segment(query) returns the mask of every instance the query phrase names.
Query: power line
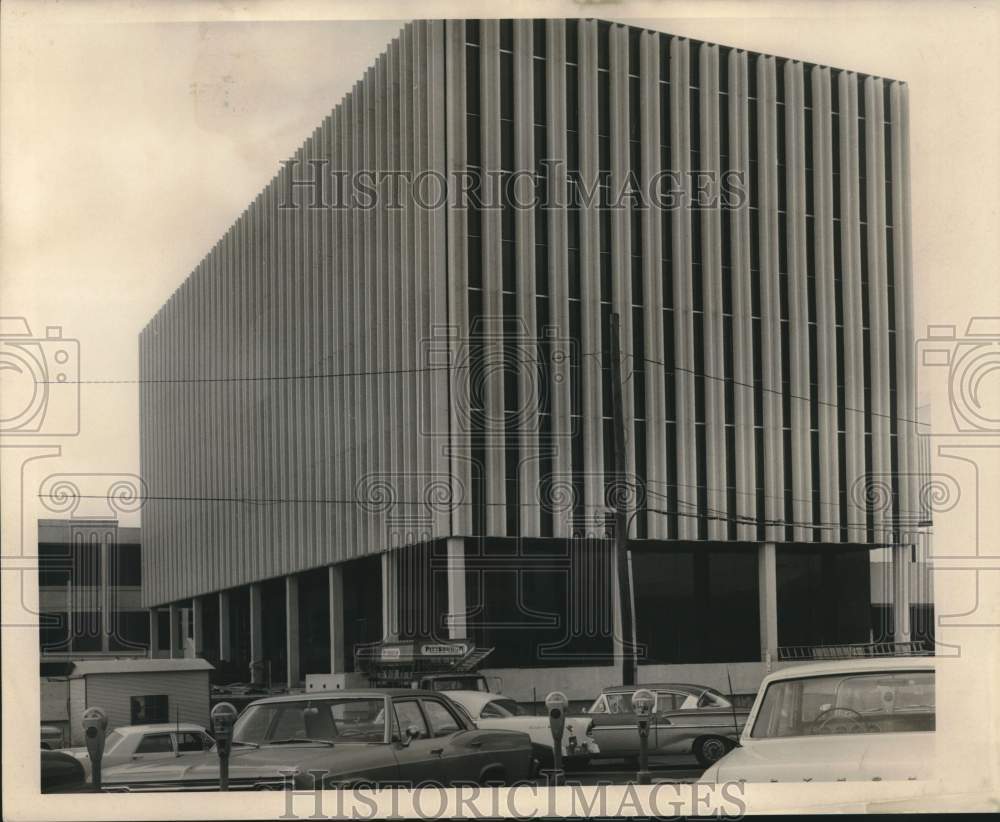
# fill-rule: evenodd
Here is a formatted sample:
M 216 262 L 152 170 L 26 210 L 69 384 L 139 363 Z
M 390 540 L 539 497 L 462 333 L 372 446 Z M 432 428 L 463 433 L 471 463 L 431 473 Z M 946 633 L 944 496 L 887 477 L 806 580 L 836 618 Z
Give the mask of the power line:
M 386 376 L 427 373 L 482 367 L 494 369 L 499 363 L 489 359 L 485 362 L 469 362 L 436 366 L 352 371 L 312 374 L 272 375 L 221 377 L 197 377 L 73 380 L 38 380 L 39 385 L 105 385 L 234 383 L 281 382 Z M 689 373 L 693 376 L 739 386 L 806 402 L 813 402 L 812 398 L 738 380 L 705 373 L 700 373 L 692 369 L 646 357 L 634 358 L 677 372 Z M 920 425 L 921 421 L 901 416 L 888 414 L 845 406 L 843 411 L 862 414 L 868 413 L 875 417 Z M 552 367 L 557 364 L 550 361 L 517 360 L 516 364 Z M 815 399 L 818 405 L 840 410 L 838 403 Z M 603 357 L 602 351 L 579 355 L 580 359 Z M 558 365 L 567 368 L 577 367 L 582 364 L 568 360 Z M 609 366 L 600 364 L 600 370 L 610 370 Z M 545 340 L 539 340 L 537 344 L 544 344 Z
M 787 396 L 801 401 L 812 402 L 812 398 L 785 392 L 779 389 L 769 388 L 762 385 L 758 387 L 753 384 L 705 373 L 699 373 L 695 370 L 672 364 L 668 365 L 661 361 L 645 357 L 636 358 L 677 371 L 688 373 L 694 376 L 749 388 L 755 391 L 759 390 L 765 393 L 772 393 L 783 397 Z M 866 412 L 862 409 L 858 409 L 845 406 L 843 411 L 863 414 L 868 413 L 875 417 L 912 423 L 916 425 L 921 425 L 920 421 L 900 416 L 894 416 L 873 411 Z M 840 404 L 816 399 L 817 404 L 840 410 Z

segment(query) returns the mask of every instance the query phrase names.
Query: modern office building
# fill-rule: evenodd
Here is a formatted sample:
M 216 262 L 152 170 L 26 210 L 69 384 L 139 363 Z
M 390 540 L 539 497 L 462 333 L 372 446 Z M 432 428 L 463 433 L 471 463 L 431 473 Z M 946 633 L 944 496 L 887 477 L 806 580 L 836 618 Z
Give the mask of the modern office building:
M 116 520 L 79 518 L 75 519 L 43 519 L 38 521 L 39 557 L 38 579 L 39 587 L 40 660 L 42 675 L 65 674 L 74 660 L 146 655 L 149 647 L 149 620 L 147 611 L 141 604 L 141 560 L 140 529 L 120 527 Z
M 615 682 L 616 595 L 610 515 L 620 494 L 626 497 L 641 680 L 677 680 L 754 689 L 767 666 L 808 655 L 812 646 L 911 638 L 911 606 L 930 602 L 910 581 L 925 555 L 929 516 L 921 512 L 914 386 L 908 89 L 900 82 L 596 20 L 450 20 L 411 22 L 232 225 L 140 334 L 142 474 L 151 495 L 143 510 L 143 604 L 166 623 L 172 654 L 188 634 L 198 653 L 233 665 L 234 677 L 298 681 L 304 673 L 352 670 L 354 646 L 386 637 L 464 638 L 494 650 L 485 664 L 517 699 L 558 687 L 577 699 Z M 614 473 L 612 314 L 619 315 L 627 477 Z

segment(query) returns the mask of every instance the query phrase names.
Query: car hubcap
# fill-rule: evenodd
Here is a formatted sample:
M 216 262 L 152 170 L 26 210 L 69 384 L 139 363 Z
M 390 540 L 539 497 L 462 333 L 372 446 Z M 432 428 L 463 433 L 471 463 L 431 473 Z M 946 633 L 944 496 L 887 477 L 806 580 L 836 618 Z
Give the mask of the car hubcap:
M 725 752 L 723 744 L 717 740 L 710 740 L 703 745 L 703 754 L 709 761 L 714 762 L 721 758 Z

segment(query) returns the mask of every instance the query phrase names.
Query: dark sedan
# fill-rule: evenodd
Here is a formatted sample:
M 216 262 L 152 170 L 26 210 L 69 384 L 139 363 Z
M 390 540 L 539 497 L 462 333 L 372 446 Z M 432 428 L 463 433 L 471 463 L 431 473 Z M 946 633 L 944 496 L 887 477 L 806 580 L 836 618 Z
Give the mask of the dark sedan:
M 530 777 L 534 766 L 530 737 L 520 732 L 479 729 L 441 693 L 410 689 L 357 690 L 326 695 L 305 694 L 265 698 L 252 703 L 239 717 L 234 727 L 230 767 L 230 789 L 280 789 L 294 781 L 296 788 L 313 788 L 314 772 L 322 772 L 322 787 L 414 785 L 427 782 L 449 786 L 460 783 L 505 784 Z M 103 776 L 105 790 L 214 790 L 218 788 L 218 756 L 213 751 L 155 765 L 131 764 L 109 769 Z

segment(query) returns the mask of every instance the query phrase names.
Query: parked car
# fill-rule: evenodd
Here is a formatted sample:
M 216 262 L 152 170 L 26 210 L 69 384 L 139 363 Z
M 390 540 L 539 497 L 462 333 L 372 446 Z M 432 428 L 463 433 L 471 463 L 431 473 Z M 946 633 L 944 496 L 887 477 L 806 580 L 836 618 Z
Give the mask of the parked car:
M 107 734 L 102 759 L 102 778 L 109 768 L 129 762 L 155 763 L 209 750 L 214 744 L 214 740 L 204 727 L 193 723 L 161 723 L 118 727 Z M 63 750 L 78 759 L 84 767 L 87 779 L 91 779 L 91 765 L 88 749 L 84 747 L 76 747 Z
M 476 691 L 447 691 L 447 697 L 456 702 L 466 711 L 479 728 L 509 729 L 523 731 L 531 737 L 536 757 L 545 764 L 553 762 L 553 741 L 547 716 L 535 716 L 512 699 L 493 694 Z M 561 748 L 566 767 L 584 766 L 600 750 L 590 733 L 593 720 L 589 717 L 567 717 Z
M 414 689 L 370 689 L 317 695 L 312 693 L 265 698 L 252 703 L 234 724 L 229 769 L 231 789 L 282 789 L 291 781 L 297 788 L 314 788 L 312 771 L 323 771 L 322 787 L 347 787 L 353 785 L 411 785 L 429 781 L 445 785 L 460 783 L 507 783 L 528 778 L 534 769 L 530 736 L 522 732 L 479 729 L 441 693 Z M 211 752 L 160 763 L 132 763 L 107 770 L 102 777 L 107 790 L 217 790 L 219 773 L 217 753 Z
M 41 749 L 48 750 L 59 749 L 63 747 L 63 732 L 58 726 L 42 725 L 40 729 L 40 743 Z
M 650 755 L 693 754 L 704 768 L 720 759 L 734 746 L 748 714 L 746 709 L 735 708 L 727 698 L 712 688 L 703 685 L 664 683 L 629 686 L 606 687 L 587 712 L 593 722 L 591 733 L 599 748 L 601 757 L 634 759 L 638 755 L 639 741 L 637 726 L 638 719 L 631 705 L 632 694 L 641 688 L 650 689 L 656 697 L 648 740 L 648 747 Z
M 460 690 L 499 694 L 502 689 L 502 679 L 495 677 L 488 678 L 478 673 L 439 673 L 420 676 L 417 686 L 422 689 L 451 692 Z
M 930 778 L 934 754 L 935 704 L 935 660 L 917 657 L 835 661 L 799 665 L 774 672 L 764 679 L 737 748 L 705 772 L 700 781 L 714 784 L 733 781 L 764 782 L 907 780 Z
M 82 763 L 75 757 L 63 751 L 41 749 L 40 776 L 40 789 L 42 793 L 82 792 L 89 790 L 86 774 Z

